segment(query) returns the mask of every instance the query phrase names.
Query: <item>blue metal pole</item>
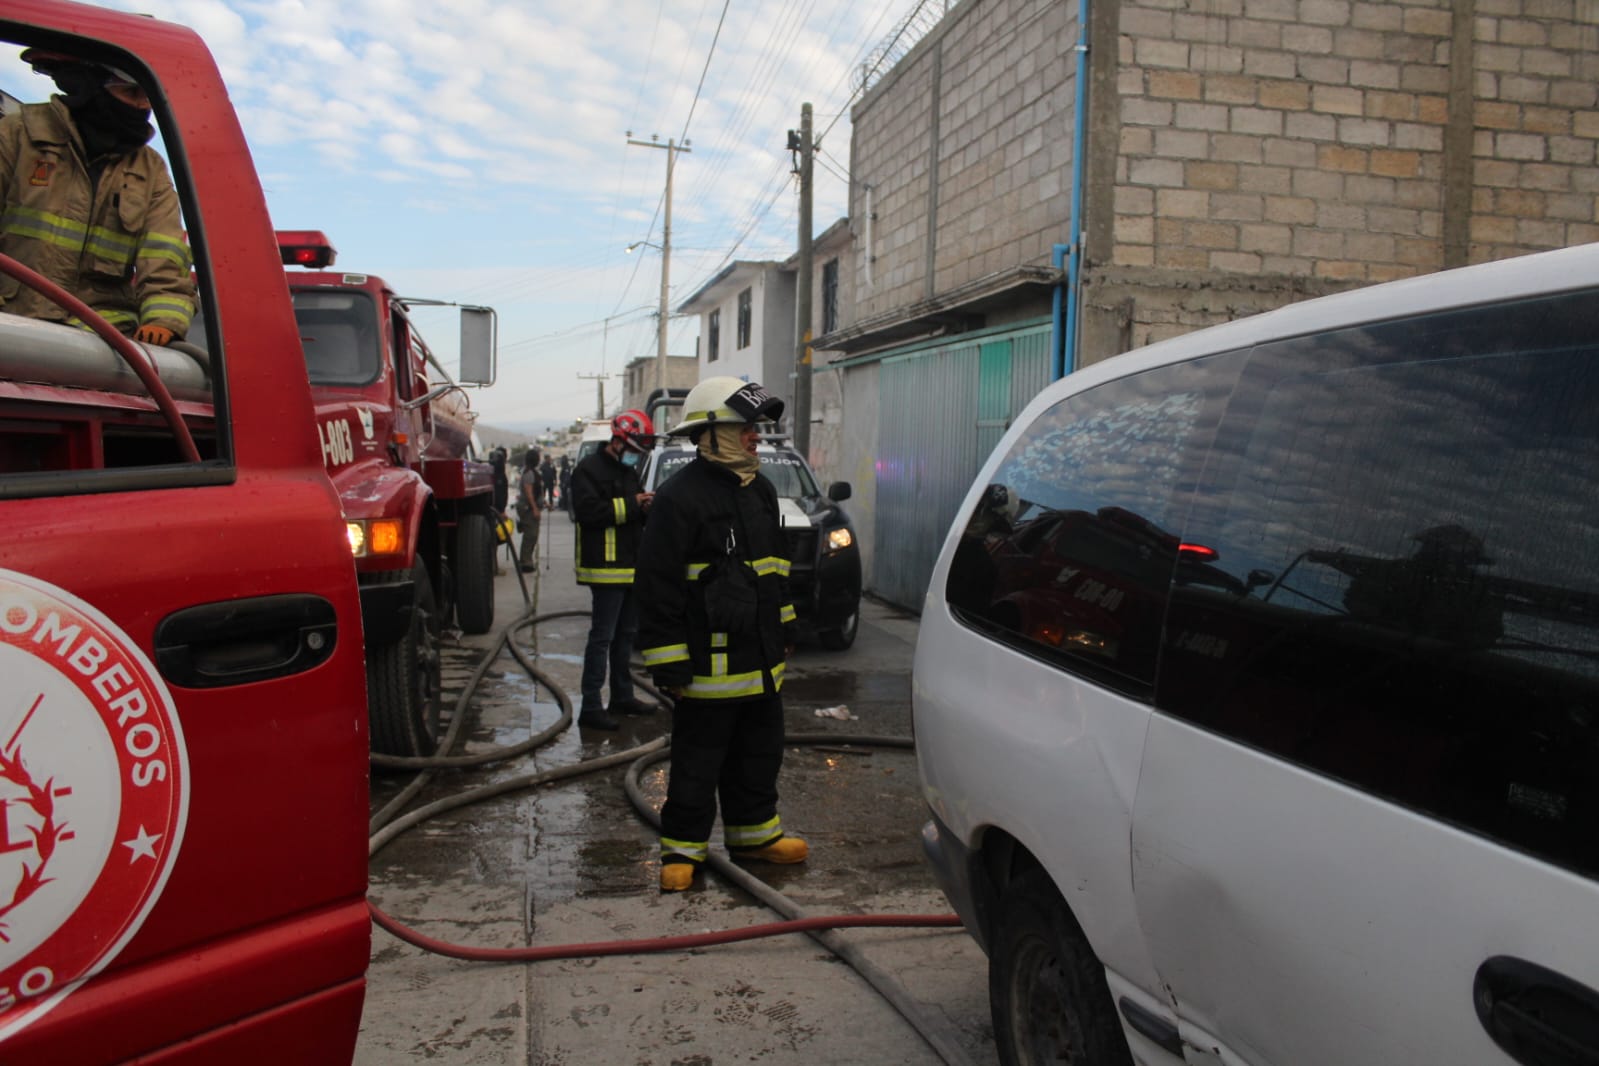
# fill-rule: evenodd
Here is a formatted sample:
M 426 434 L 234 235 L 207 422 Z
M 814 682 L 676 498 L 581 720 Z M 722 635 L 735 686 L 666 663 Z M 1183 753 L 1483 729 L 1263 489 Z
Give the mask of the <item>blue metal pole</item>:
M 1073 165 L 1066 290 L 1066 306 L 1060 377 L 1075 371 L 1077 359 L 1077 336 L 1080 299 L 1080 280 L 1082 229 L 1082 200 L 1087 146 L 1086 109 L 1088 90 L 1088 36 L 1090 0 L 1079 0 L 1079 41 L 1076 47 L 1077 63 L 1075 92 Z
M 1063 333 L 1063 295 L 1067 286 L 1063 283 L 1058 283 L 1054 286 L 1052 301 L 1052 323 L 1050 361 L 1050 381 L 1057 380 L 1064 376 L 1063 365 L 1065 339 Z M 1058 271 L 1063 268 L 1069 245 L 1055 243 L 1052 247 L 1051 266 Z

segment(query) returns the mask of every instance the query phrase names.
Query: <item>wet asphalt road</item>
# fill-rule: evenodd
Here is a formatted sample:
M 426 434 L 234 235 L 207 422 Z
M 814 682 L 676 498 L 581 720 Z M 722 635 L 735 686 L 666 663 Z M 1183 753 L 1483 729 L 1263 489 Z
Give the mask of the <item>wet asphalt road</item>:
M 835 934 L 860 947 L 870 966 L 893 982 L 935 1039 L 931 1044 L 865 979 L 814 940 L 799 934 L 687 951 L 521 963 L 470 962 L 430 955 L 376 929 L 357 1063 L 363 1066 L 406 1062 L 699 1066 L 750 1061 L 769 1064 L 994 1062 L 982 951 L 958 929 L 853 929 Z M 680 935 L 769 923 L 781 917 L 709 870 L 688 893 L 663 897 L 657 890 L 656 833 L 634 810 L 621 785 L 625 769 L 614 767 L 537 789 L 525 789 L 440 815 L 393 840 L 370 862 L 371 898 L 392 915 L 431 937 L 476 947 L 584 944 Z M 949 913 L 922 858 L 918 833 L 925 819 L 912 752 L 847 743 L 803 744 L 805 734 L 910 737 L 910 668 L 917 621 L 891 608 L 867 602 L 856 646 L 843 653 L 803 644 L 790 665 L 784 692 L 790 740 L 780 784 L 784 826 L 811 842 L 811 861 L 795 867 L 747 867 L 810 914 Z M 665 711 L 627 720 L 618 734 L 567 730 L 530 755 L 476 770 L 439 771 L 407 809 L 478 786 L 574 764 L 646 743 L 670 730 Z M 555 723 L 561 712 L 552 694 L 503 651 L 490 667 L 468 713 L 467 753 L 515 743 Z M 540 572 L 523 576 L 540 614 L 588 606 L 588 593 L 572 581 L 572 526 L 561 514 L 545 517 Z M 564 618 L 514 634 L 533 661 L 576 699 L 587 618 Z M 502 627 L 526 610 L 522 585 L 508 563 L 497 581 L 496 632 L 450 640 L 445 659 L 446 705 L 452 705 Z M 379 771 L 371 783 L 374 812 L 399 792 L 412 775 Z M 639 776 L 643 790 L 656 809 L 664 795 L 667 762 L 656 762 Z M 817 708 L 847 706 L 852 721 L 816 716 Z

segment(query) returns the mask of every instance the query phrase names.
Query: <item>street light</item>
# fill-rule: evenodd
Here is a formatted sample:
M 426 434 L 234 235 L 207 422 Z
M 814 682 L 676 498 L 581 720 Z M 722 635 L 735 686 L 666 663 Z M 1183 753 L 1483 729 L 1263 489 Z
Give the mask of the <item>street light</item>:
M 646 240 L 635 241 L 627 246 L 625 252 L 630 254 L 641 246 L 654 248 L 662 253 L 662 261 L 658 316 L 657 345 L 657 387 L 664 390 L 667 384 L 667 346 L 669 243 L 669 227 L 664 238 L 668 245 L 658 245 Z

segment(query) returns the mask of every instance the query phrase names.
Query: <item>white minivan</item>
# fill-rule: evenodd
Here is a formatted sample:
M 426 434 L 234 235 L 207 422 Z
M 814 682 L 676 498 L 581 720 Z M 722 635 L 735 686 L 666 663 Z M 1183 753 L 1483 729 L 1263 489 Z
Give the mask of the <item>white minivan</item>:
M 1597 244 L 1385 284 L 1286 307 L 1107 360 L 1052 384 L 1016 419 L 972 486 L 931 578 L 916 654 L 913 693 L 918 763 L 932 815 L 923 840 L 945 892 L 989 955 L 992 1014 L 1002 1061 L 1277 1066 L 1482 1066 L 1599 1063 L 1599 264 Z

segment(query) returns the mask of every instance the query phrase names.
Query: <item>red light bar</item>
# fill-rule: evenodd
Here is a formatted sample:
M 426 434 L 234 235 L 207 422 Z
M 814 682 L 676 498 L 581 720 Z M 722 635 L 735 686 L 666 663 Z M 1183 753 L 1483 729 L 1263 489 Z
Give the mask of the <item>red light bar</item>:
M 1219 553 L 1214 549 L 1203 545 L 1188 543 L 1181 543 L 1178 548 L 1179 554 L 1199 561 L 1210 562 L 1219 558 Z
M 280 249 L 281 260 L 285 266 L 296 265 L 312 269 L 321 269 L 332 265 L 336 257 L 336 251 L 325 234 L 320 231 L 277 231 L 276 235 Z

